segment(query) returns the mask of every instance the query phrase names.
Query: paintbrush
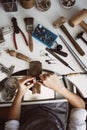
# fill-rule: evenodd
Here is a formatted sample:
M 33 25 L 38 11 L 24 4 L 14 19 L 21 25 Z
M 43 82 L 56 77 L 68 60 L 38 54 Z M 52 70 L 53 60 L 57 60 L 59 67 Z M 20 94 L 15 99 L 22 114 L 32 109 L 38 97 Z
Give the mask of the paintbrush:
M 26 31 L 28 32 L 29 36 L 29 48 L 32 53 L 33 49 L 33 41 L 32 37 L 33 25 L 34 18 L 32 17 L 28 17 L 30 18 L 24 18 L 24 21 L 26 25 Z

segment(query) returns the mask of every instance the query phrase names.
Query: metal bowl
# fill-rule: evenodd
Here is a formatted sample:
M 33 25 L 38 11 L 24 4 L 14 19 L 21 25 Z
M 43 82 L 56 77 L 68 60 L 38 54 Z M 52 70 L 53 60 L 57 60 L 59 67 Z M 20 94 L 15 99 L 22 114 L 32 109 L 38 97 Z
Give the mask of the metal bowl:
M 69 9 L 75 6 L 76 0 L 60 0 L 60 5 L 65 8 L 68 9 Z

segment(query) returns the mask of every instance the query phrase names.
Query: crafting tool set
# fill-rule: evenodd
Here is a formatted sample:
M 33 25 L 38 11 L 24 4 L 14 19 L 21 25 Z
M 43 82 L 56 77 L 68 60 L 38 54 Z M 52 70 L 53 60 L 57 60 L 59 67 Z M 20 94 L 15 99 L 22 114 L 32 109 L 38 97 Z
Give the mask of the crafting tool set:
M 77 54 L 78 53 L 81 55 L 79 56 L 83 56 L 86 54 L 82 47 L 77 43 L 76 39 L 80 39 L 79 38 L 87 45 L 87 41 L 83 36 L 84 33 L 87 32 L 87 24 L 83 21 L 85 17 L 86 19 L 87 13 L 87 9 L 83 9 L 79 11 L 78 12 L 75 16 L 71 17 L 68 21 L 69 25 L 73 27 L 77 25 L 79 25 L 85 30 L 78 33 L 74 39 L 69 29 L 64 25 L 67 20 L 65 16 L 60 16 L 56 21 L 51 24 L 53 28 L 54 27 L 57 28 L 59 27 L 70 41 L 74 48 L 76 49 L 77 53 L 72 49 L 70 45 L 65 39 L 62 35 L 54 33 L 49 27 L 45 27 L 45 25 L 40 23 L 42 21 L 39 21 L 38 22 L 38 18 L 36 19 L 35 19 L 33 15 L 30 14 L 22 18 L 22 22 L 24 23 L 24 28 L 28 35 L 28 37 L 27 39 L 27 35 L 25 35 L 24 31 L 22 31 L 18 18 L 14 17 L 13 17 L 10 19 L 11 23 L 11 25 L 7 25 L 2 27 L 0 27 L 0 51 L 5 44 L 5 35 L 10 34 L 12 34 L 14 49 L 7 49 L 11 47 L 6 48 L 5 52 L 7 53 L 15 59 L 17 58 L 17 59 L 25 61 L 29 66 L 30 64 L 29 69 L 27 72 L 27 76 L 32 76 L 36 77 L 36 81 L 40 81 L 39 76 L 42 72 L 42 63 L 39 61 L 34 61 L 33 59 L 26 55 L 21 52 L 18 52 L 19 49 L 17 39 L 17 34 L 20 34 L 19 37 L 22 36 L 23 41 L 26 45 L 26 48 L 28 48 L 28 52 L 33 54 L 34 48 L 34 44 L 35 46 L 34 40 L 36 39 L 39 44 L 37 45 L 41 44 L 45 46 L 43 48 L 45 52 L 44 54 L 45 58 L 46 59 L 43 58 L 46 65 L 50 66 L 51 63 L 53 68 L 58 65 L 58 62 L 57 61 L 61 62 L 64 66 L 69 68 L 73 73 L 59 75 L 59 77 L 63 77 L 64 83 L 65 81 L 65 77 L 68 77 L 78 75 L 80 74 L 81 75 L 87 74 L 87 67 L 79 57 Z M 32 8 L 35 4 L 36 9 L 39 9 L 36 11 L 43 11 L 39 13 L 41 13 L 50 9 L 51 5 L 51 0 L 35 0 L 37 1 L 31 0 L 19 0 L 20 2 L 20 6 L 22 5 L 23 8 L 28 9 Z M 61 40 L 73 56 L 84 72 L 73 72 L 74 71 L 74 66 L 71 64 L 67 62 L 67 57 L 69 54 L 69 53 L 64 51 L 63 49 L 64 49 L 61 43 Z M 4 6 L 2 6 L 6 12 L 14 12 L 18 11 L 17 0 L 2 0 L 1 4 Z M 7 81 L 12 81 L 11 77 L 14 71 L 15 65 L 11 65 L 9 68 L 4 65 L 3 63 L 0 63 L 0 71 L 5 74 L 6 74 Z M 41 92 L 40 88 L 41 89 L 39 84 L 37 84 L 32 88 L 32 92 L 33 94 L 38 93 L 40 94 Z M 70 7 L 70 1 L 71 1 L 71 6 L 73 6 L 72 4 L 75 4 L 75 0 L 66 0 L 64 3 L 64 0 L 61 0 L 61 1 L 64 6 Z M 35 20 L 37 20 L 37 23 L 34 28 L 34 22 L 36 22 Z M 38 49 L 38 46 L 37 48 L 34 49 Z M 44 19 L 43 19 L 44 21 L 46 20 Z M 36 58 L 36 56 L 33 57 Z M 61 39 L 60 41 L 58 40 Z M 24 47 L 24 49 L 23 52 L 25 49 Z M 11 97 L 6 97 L 9 98 Z M 52 55 L 52 59 L 51 57 Z

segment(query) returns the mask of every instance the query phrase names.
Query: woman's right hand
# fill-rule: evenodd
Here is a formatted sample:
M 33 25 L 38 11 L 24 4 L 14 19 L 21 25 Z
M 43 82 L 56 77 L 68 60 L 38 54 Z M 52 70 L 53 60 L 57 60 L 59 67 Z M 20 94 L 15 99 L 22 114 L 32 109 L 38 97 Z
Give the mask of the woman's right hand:
M 49 73 L 45 74 L 47 73 L 43 74 L 40 74 L 40 78 L 45 86 L 52 89 L 56 91 L 58 91 L 58 89 L 61 89 L 62 85 L 60 82 L 60 81 L 57 75 L 55 74 L 51 74 Z

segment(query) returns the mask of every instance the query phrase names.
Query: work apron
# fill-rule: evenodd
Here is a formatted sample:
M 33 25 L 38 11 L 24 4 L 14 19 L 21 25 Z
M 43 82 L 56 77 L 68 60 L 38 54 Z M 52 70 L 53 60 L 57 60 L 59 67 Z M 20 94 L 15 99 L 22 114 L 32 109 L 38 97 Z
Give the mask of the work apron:
M 20 130 L 66 130 L 67 123 L 68 117 L 68 110 L 69 112 L 68 102 L 60 102 L 56 103 L 48 103 L 44 104 L 34 105 L 23 106 L 22 109 L 20 121 Z

